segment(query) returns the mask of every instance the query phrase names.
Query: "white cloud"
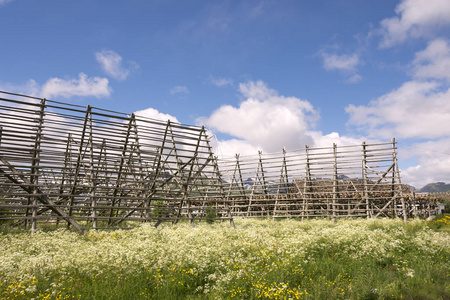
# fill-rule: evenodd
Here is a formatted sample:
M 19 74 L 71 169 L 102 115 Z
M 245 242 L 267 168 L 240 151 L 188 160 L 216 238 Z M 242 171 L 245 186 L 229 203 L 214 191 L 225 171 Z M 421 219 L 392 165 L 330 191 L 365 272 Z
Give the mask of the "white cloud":
M 148 108 L 143 110 L 137 111 L 135 113 L 136 116 L 141 116 L 161 121 L 166 122 L 169 120 L 172 122 L 179 123 L 179 122 L 176 117 L 175 117 L 171 115 L 162 113 L 157 110 L 153 108 Z
M 15 1 L 13 0 L 0 0 L 0 5 L 4 5 L 10 2 Z
M 418 165 L 409 167 L 401 172 L 402 182 L 410 184 L 418 188 L 420 188 L 429 183 L 440 181 L 450 183 L 450 158 L 450 138 L 443 138 L 436 141 L 431 141 L 415 144 L 409 147 L 404 150 L 408 156 L 414 156 L 418 157 Z
M 336 70 L 342 72 L 347 77 L 347 81 L 352 83 L 360 81 L 362 78 L 358 72 L 357 66 L 361 64 L 358 54 L 347 55 L 343 55 L 331 54 L 323 52 L 321 53 L 323 60 L 323 65 L 326 70 L 331 71 Z
M 214 142 L 216 154 L 226 157 L 231 157 L 237 153 L 243 155 L 255 155 L 259 149 L 265 153 L 278 152 L 284 147 L 288 150 L 302 149 L 307 145 L 311 147 L 330 147 L 335 143 L 339 146 L 360 144 L 363 139 L 358 139 L 342 136 L 335 132 L 325 135 L 321 132 L 313 130 L 315 123 L 319 118 L 319 113 L 308 101 L 293 97 L 280 96 L 277 91 L 271 89 L 262 81 L 240 84 L 240 92 L 246 98 L 237 108 L 227 104 L 213 112 L 209 117 L 199 118 L 197 122 L 216 132 L 225 133 L 233 137 L 228 140 L 224 139 Z
M 213 85 L 220 87 L 228 86 L 229 85 L 231 86 L 233 83 L 234 82 L 230 79 L 224 78 L 220 78 L 210 77 L 210 80 Z
M 21 84 L 1 83 L 0 86 L 0 90 L 7 91 L 13 93 L 21 94 L 30 96 L 39 97 L 41 89 L 40 85 L 35 81 L 36 80 L 31 79 L 26 82 L 27 83 Z
M 368 143 L 375 142 L 376 141 L 361 137 L 362 138 L 354 138 L 345 136 L 341 136 L 338 132 L 333 132 L 329 134 L 323 135 L 323 133 L 319 131 L 312 131 L 308 133 L 310 134 L 314 141 L 313 147 L 320 148 L 331 147 L 334 143 L 338 146 L 348 146 L 359 145 L 364 141 Z
M 388 139 L 395 137 L 407 143 L 411 143 L 415 139 L 421 139 L 426 142 L 418 143 L 410 147 L 399 148 L 399 159 L 414 159 L 418 165 L 406 167 L 402 172 L 402 181 L 420 188 L 429 182 L 444 181 L 450 181 L 450 172 L 447 167 L 450 163 L 450 127 L 446 125 L 450 119 L 450 88 L 448 84 L 450 77 L 450 46 L 447 40 L 439 38 L 431 41 L 425 49 L 416 53 L 415 58 L 411 65 L 413 79 L 404 83 L 396 89 L 372 101 L 366 105 L 349 105 L 345 110 L 350 116 L 348 125 L 356 126 L 362 133 L 374 138 Z
M 356 106 L 350 105 L 346 108 L 346 112 L 350 114 L 349 124 L 357 126 L 371 136 L 375 137 L 386 138 L 396 137 L 401 138 L 436 138 L 450 135 L 450 127 L 445 125 L 450 119 L 450 89 L 435 82 L 411 81 L 405 83 L 399 88 L 377 99 L 372 101 L 367 105 Z
M 252 145 L 252 144 L 244 140 L 232 139 L 227 140 L 212 140 L 211 144 L 214 150 L 213 150 L 216 156 L 223 157 L 227 158 L 232 157 L 237 154 L 244 156 L 249 155 L 254 155 L 258 153 L 258 151 L 262 150 L 262 147 Z
M 403 0 L 395 9 L 397 16 L 391 18 L 385 19 L 381 21 L 381 29 L 383 37 L 380 46 L 384 48 L 393 46 L 401 43 L 410 38 L 414 38 L 430 36 L 434 30 L 438 29 L 438 28 L 450 25 L 450 1 L 446 0 Z
M 170 90 L 170 92 L 172 95 L 177 94 L 188 94 L 190 93 L 189 89 L 185 86 L 176 86 Z
M 110 88 L 108 78 L 93 77 L 89 78 L 86 74 L 80 73 L 78 79 L 62 79 L 54 77 L 49 79 L 42 87 L 40 96 L 50 98 L 55 97 L 59 97 L 69 98 L 73 96 L 93 96 L 99 98 L 104 97 L 108 97 L 112 93 L 112 89 Z
M 445 79 L 450 80 L 450 46 L 448 41 L 443 39 L 436 39 L 429 43 L 426 49 L 417 53 L 413 64 L 414 76 L 418 78 L 426 78 Z
M 132 63 L 132 67 L 127 68 L 123 66 L 122 59 L 120 55 L 115 52 L 111 50 L 103 50 L 100 52 L 96 52 L 95 55 L 97 61 L 101 66 L 102 70 L 108 75 L 118 80 L 124 80 L 128 77 L 130 73 L 132 68 L 138 68 L 137 64 Z
M 225 105 L 213 112 L 209 118 L 201 119 L 207 127 L 223 132 L 244 140 L 255 146 L 259 146 L 269 152 L 278 151 L 284 146 L 288 148 L 296 148 L 312 143 L 312 138 L 306 133 L 318 116 L 317 112 L 309 102 L 293 97 L 287 97 L 281 96 L 274 90 L 268 88 L 265 83 L 259 81 L 240 84 L 240 91 L 247 100 L 243 101 L 237 108 L 230 105 Z
M 278 152 L 284 147 L 288 149 L 303 149 L 307 144 L 311 147 L 330 146 L 335 142 L 339 145 L 358 144 L 360 140 L 341 136 L 335 132 L 325 136 L 319 131 L 313 131 L 314 125 L 319 117 L 319 113 L 308 101 L 293 97 L 287 97 L 280 95 L 261 81 L 240 84 L 240 92 L 246 98 L 237 108 L 227 104 L 213 112 L 209 117 L 197 119 L 198 123 L 203 124 L 214 131 L 228 134 L 235 138 L 219 141 L 217 153 L 221 153 L 225 156 L 232 156 L 236 153 L 245 154 L 256 154 L 258 149 L 264 152 Z
M 262 146 L 253 144 L 247 140 L 233 139 L 235 138 L 227 140 L 224 139 L 220 140 L 213 139 L 211 144 L 213 147 L 215 155 L 222 157 L 232 157 L 236 154 L 240 154 L 241 156 L 254 155 L 261 151 L 265 153 L 276 152 L 280 152 L 286 143 L 279 145 L 274 144 L 271 150 L 267 152 L 266 148 Z M 335 144 L 338 146 L 352 146 L 361 144 L 363 141 L 368 142 L 375 142 L 374 140 L 370 140 L 363 138 L 354 138 L 343 136 L 336 132 L 325 135 L 319 131 L 308 131 L 307 133 L 311 138 L 308 144 L 303 144 L 299 143 L 292 148 L 286 148 L 289 150 L 303 149 L 307 145 L 313 148 L 328 148 Z

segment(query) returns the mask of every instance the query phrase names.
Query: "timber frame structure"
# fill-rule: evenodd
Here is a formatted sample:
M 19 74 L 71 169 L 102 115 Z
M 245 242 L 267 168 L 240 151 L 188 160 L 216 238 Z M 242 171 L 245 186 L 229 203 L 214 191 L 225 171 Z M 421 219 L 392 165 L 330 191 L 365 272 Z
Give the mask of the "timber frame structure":
M 301 150 L 269 154 L 259 153 L 253 156 L 218 159 L 214 154 L 205 128 L 180 124 L 169 121 L 164 122 L 133 114 L 129 115 L 88 106 L 86 107 L 0 91 L 0 221 L 8 220 L 10 224 L 30 226 L 33 232 L 38 223 L 65 223 L 82 232 L 87 229 L 104 229 L 125 228 L 134 222 L 149 222 L 156 226 L 163 222 L 175 222 L 186 219 L 193 225 L 200 220 L 227 220 L 234 227 L 233 217 L 299 218 L 326 217 L 335 219 L 341 217 L 404 217 L 418 213 L 409 198 L 410 192 L 401 184 L 397 161 L 395 140 L 384 143 L 322 148 L 306 148 Z
M 410 213 L 406 199 L 410 193 L 408 188 L 401 184 L 396 155 L 396 144 L 394 138 L 391 142 L 350 146 L 339 147 L 335 144 L 327 148 L 311 148 L 307 146 L 302 150 L 269 154 L 259 152 L 258 156 L 241 157 L 237 154 L 234 159 L 219 161 L 224 180 L 228 183 L 226 200 L 231 202 L 233 216 L 252 217 L 295 218 L 327 217 L 335 219 L 343 217 L 360 217 L 375 218 L 380 216 L 387 217 L 403 217 L 405 221 Z

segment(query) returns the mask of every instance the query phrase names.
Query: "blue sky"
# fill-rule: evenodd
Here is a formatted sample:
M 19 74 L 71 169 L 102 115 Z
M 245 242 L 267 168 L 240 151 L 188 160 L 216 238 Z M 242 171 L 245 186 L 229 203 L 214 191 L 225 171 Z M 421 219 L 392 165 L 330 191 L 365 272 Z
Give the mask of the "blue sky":
M 138 1 L 62 1 L 0 0 L 0 90 L 29 94 L 81 105 L 89 105 L 124 112 L 136 112 L 151 117 L 165 120 L 169 118 L 185 124 L 205 125 L 211 134 L 216 134 L 215 145 L 218 155 L 249 154 L 261 150 L 265 152 L 279 152 L 283 146 L 289 149 L 319 146 L 358 144 L 362 141 L 388 141 L 395 136 L 399 144 L 399 157 L 403 181 L 420 187 L 429 182 L 450 180 L 450 0 L 422 0 L 380 1 L 364 0 L 294 1 Z

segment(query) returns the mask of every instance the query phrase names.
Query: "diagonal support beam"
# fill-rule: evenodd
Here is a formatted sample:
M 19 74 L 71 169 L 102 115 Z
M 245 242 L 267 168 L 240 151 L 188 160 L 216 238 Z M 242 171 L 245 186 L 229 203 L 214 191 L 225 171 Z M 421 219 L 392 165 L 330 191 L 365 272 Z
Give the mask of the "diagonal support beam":
M 372 185 L 371 189 L 370 189 L 371 191 L 375 189 L 375 188 L 386 176 L 392 169 L 393 171 L 394 165 L 395 167 L 395 163 L 396 162 L 392 163 L 388 169 L 379 177 L 377 178 L 379 178 L 376 183 Z M 371 168 L 367 166 L 365 167 L 370 170 L 371 170 Z
M 375 217 L 376 218 L 382 214 L 386 209 L 398 196 L 397 192 L 379 211 Z
M 112 226 L 118 225 L 119 224 L 129 217 L 139 208 L 146 204 L 147 199 L 151 199 L 152 195 L 158 191 L 156 190 L 162 188 L 173 179 L 177 177 L 179 172 L 177 170 L 176 172 L 166 178 L 160 185 L 156 186 L 156 184 L 150 189 L 150 193 L 146 195 L 143 196 L 145 202 L 141 202 L 136 208 L 131 210 L 125 215 L 116 221 Z M 191 159 L 182 165 L 181 169 L 182 170 L 191 163 L 194 158 L 191 158 Z M 170 211 L 173 208 L 169 208 Z M 156 178 L 155 181 L 156 183 Z
M 40 202 L 50 208 L 54 212 L 61 217 L 71 225 L 75 227 L 82 234 L 84 230 L 77 222 L 61 209 L 46 195 L 36 186 L 33 186 L 29 180 L 27 180 L 23 173 L 10 164 L 7 160 L 0 156 L 0 160 L 9 170 L 13 175 L 9 174 L 0 168 L 0 173 L 7 177 L 10 181 L 14 183 L 30 194 L 34 194 L 33 196 L 37 198 Z M 21 179 L 22 183 L 18 180 Z

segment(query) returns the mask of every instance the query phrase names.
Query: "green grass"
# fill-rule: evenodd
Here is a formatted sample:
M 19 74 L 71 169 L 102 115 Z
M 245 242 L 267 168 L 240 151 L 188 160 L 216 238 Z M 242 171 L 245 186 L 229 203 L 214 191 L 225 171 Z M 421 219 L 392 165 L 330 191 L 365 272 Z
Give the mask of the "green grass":
M 436 231 L 445 231 L 449 233 L 450 233 L 450 214 L 442 214 L 440 215 L 439 215 L 432 220 L 428 221 L 427 224 L 430 228 Z
M 340 220 L 335 224 L 329 220 L 310 220 L 303 222 L 295 220 L 235 220 L 236 229 L 231 229 L 227 223 L 200 224 L 195 229 L 185 222 L 172 227 L 166 223 L 157 229 L 145 225 L 129 230 L 91 232 L 84 235 L 62 229 L 51 231 L 40 231 L 31 237 L 28 232 L 2 230 L 0 236 L 0 299 L 260 299 L 450 299 L 450 236 L 445 215 L 437 227 L 423 220 L 410 220 L 407 225 L 398 220 Z

